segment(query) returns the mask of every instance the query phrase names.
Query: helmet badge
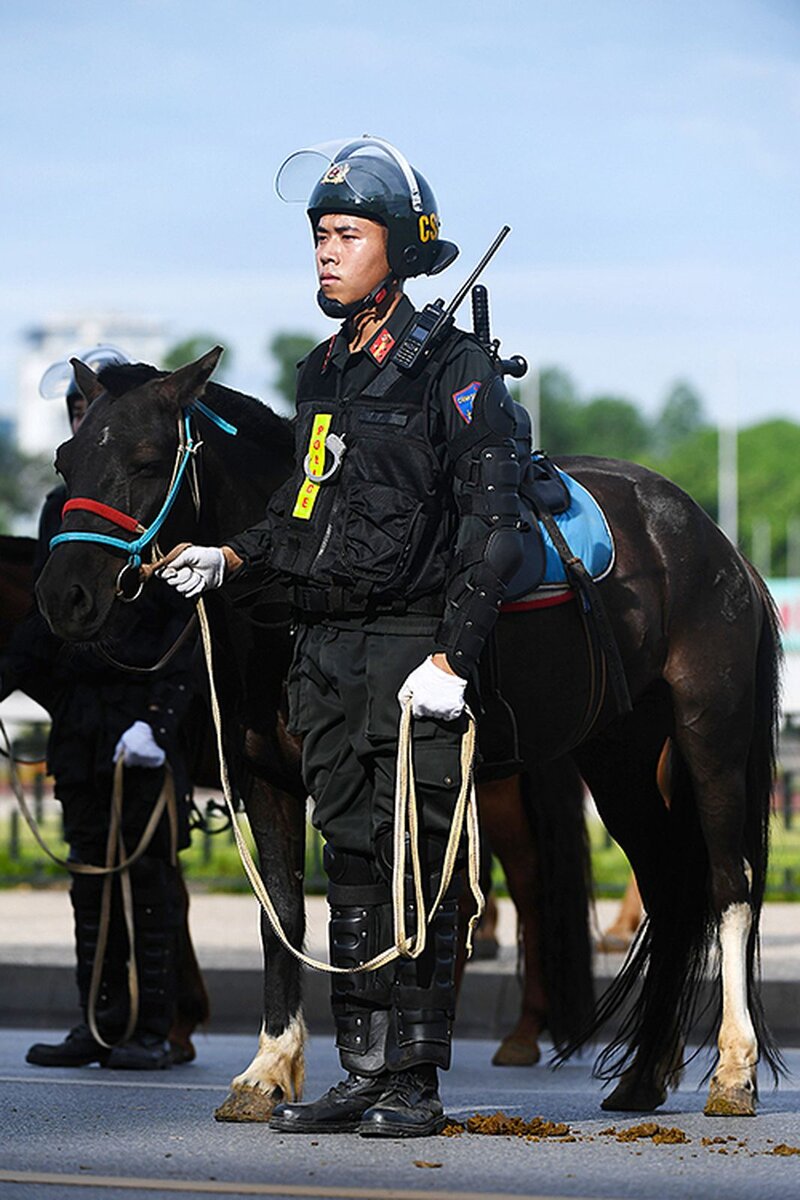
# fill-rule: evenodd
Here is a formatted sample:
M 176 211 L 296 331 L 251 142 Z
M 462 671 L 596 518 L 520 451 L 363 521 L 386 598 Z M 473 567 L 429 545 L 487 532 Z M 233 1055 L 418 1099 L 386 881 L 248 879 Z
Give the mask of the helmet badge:
M 342 163 L 332 163 L 320 181 L 323 184 L 341 184 L 346 181 L 346 177 L 350 169 L 350 163 L 344 162 Z

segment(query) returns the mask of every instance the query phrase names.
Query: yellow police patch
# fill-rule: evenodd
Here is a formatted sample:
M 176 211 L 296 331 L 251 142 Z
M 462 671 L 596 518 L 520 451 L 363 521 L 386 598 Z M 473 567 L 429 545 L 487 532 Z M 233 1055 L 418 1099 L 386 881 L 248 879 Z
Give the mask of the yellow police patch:
M 325 444 L 331 420 L 332 414 L 321 413 L 314 416 L 312 424 L 306 463 L 308 475 L 319 476 L 323 474 L 325 462 Z M 319 486 L 310 479 L 305 477 L 298 493 L 292 516 L 299 519 L 307 519 L 311 517 Z

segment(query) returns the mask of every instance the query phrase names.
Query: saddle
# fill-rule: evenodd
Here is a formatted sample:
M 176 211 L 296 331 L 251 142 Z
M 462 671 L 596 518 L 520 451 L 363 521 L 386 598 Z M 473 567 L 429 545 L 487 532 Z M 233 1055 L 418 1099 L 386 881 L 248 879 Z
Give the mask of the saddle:
M 541 452 L 533 454 L 520 490 L 528 526 L 523 535 L 524 561 L 508 586 L 503 609 L 535 608 L 556 595 L 566 593 L 574 585 L 567 577 L 564 559 L 578 558 L 590 579 L 597 583 L 609 573 L 614 563 L 613 535 L 600 505 L 587 489 L 574 478 L 561 470 Z
M 626 678 L 615 637 L 596 583 L 611 572 L 614 562 L 614 541 L 609 524 L 597 501 L 583 485 L 553 464 L 542 452 L 535 452 L 519 492 L 528 512 L 524 536 L 525 552 L 523 563 L 508 587 L 501 611 L 512 612 L 535 608 L 576 597 L 593 668 L 592 678 L 602 681 L 592 688 L 580 732 L 581 738 L 593 726 L 602 705 L 608 679 L 618 714 L 630 711 L 631 703 Z

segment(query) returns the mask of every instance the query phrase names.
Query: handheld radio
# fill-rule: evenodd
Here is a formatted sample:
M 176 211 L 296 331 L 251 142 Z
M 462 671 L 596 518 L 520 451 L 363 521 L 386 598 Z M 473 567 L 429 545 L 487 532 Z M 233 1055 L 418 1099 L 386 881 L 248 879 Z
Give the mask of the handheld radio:
M 452 327 L 455 313 L 463 300 L 510 231 L 510 226 L 504 225 L 478 264 L 447 306 L 441 298 L 426 306 L 418 316 L 410 332 L 395 352 L 393 360 L 400 371 L 406 374 L 414 374 L 420 370 L 445 333 Z

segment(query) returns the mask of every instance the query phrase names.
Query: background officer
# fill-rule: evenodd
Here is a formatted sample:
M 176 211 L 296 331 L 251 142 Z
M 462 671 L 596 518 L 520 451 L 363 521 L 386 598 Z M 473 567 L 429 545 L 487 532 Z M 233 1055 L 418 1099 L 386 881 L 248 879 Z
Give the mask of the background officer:
M 303 774 L 326 845 L 332 962 L 351 969 L 393 942 L 391 899 L 393 808 L 400 698 L 411 697 L 414 715 L 414 754 L 427 910 L 438 890 L 444 846 L 460 781 L 460 743 L 465 726 L 464 695 L 510 579 L 520 564 L 518 465 L 511 400 L 488 355 L 471 335 L 452 330 L 417 370 L 406 369 L 421 319 L 402 291 L 406 277 L 440 272 L 457 257 L 457 246 L 440 238 L 438 207 L 428 183 L 395 148 L 379 139 L 365 138 L 343 144 L 319 165 L 307 209 L 314 236 L 320 307 L 344 324 L 299 366 L 295 471 L 271 502 L 265 521 L 221 547 L 189 547 L 162 571 L 163 577 L 189 597 L 217 585 L 232 571 L 277 571 L 290 588 L 297 617 L 296 651 L 289 681 L 291 724 L 303 739 Z M 437 1132 L 444 1124 L 436 1070 L 450 1066 L 457 914 L 457 889 L 452 888 L 432 918 L 426 951 L 416 960 L 405 958 L 375 973 L 333 977 L 332 1000 L 337 1042 L 347 1078 L 315 1103 L 280 1105 L 270 1125 L 287 1133 L 357 1130 L 364 1136 L 412 1137 Z M 292 177 L 316 151 L 292 156 L 277 175 L 282 198 L 291 198 Z M 413 904 L 407 907 L 407 926 L 414 928 Z
M 14 633 L 1 665 L 3 696 L 19 687 L 47 708 L 52 720 L 47 755 L 56 795 L 62 806 L 64 834 L 73 863 L 105 864 L 114 763 L 121 756 L 125 764 L 122 831 L 128 853 L 135 848 L 160 793 L 167 760 L 173 773 L 179 818 L 178 845 L 188 845 L 187 805 L 190 788 L 177 730 L 191 695 L 191 646 L 182 647 L 167 666 L 155 673 L 125 674 L 91 650 L 69 648 L 53 635 L 36 608 Z M 27 1061 L 40 1066 L 79 1066 L 94 1062 L 118 1069 L 152 1069 L 170 1066 L 170 1051 L 166 1041 L 175 1008 L 177 939 L 183 916 L 182 892 L 171 856 L 170 833 L 165 813 L 145 853 L 130 870 L 139 988 L 138 1022 L 129 1040 L 110 1049 L 95 1040 L 85 1020 L 100 925 L 102 877 L 73 873 L 69 894 L 74 912 L 78 991 L 83 1018 L 59 1044 L 36 1043 L 27 1052 Z M 170 589 L 160 587 L 130 606 L 131 634 L 113 650 L 121 661 L 145 667 L 158 661 L 180 632 L 190 614 Z M 118 878 L 114 879 L 107 945 L 96 1006 L 97 1027 L 104 1041 L 116 1043 L 125 1029 L 129 1009 L 127 966 L 129 951 Z M 49 398 L 65 390 L 71 430 L 76 433 L 88 404 L 75 385 L 71 366 L 67 362 L 54 364 L 43 377 L 41 391 Z M 35 572 L 38 576 L 49 551 L 50 539 L 59 531 L 66 490 L 61 484 L 49 492 L 41 512 Z M 128 360 L 112 347 L 98 347 L 80 357 L 96 369 Z

